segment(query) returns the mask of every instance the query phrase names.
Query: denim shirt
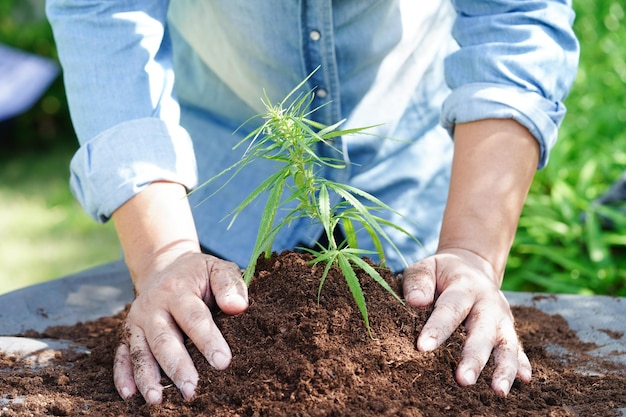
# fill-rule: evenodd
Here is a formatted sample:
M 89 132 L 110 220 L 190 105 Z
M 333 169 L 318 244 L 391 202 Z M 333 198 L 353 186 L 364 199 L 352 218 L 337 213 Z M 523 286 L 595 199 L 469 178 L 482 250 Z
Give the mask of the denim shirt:
M 71 163 L 71 189 L 89 215 L 105 222 L 118 207 L 155 180 L 179 182 L 191 190 L 241 157 L 241 150 L 232 147 L 256 125 L 242 123 L 264 109 L 261 98 L 265 93 L 275 103 L 318 67 L 306 87 L 315 91 L 313 106 L 323 105 L 311 118 L 329 125 L 345 118 L 344 128 L 377 125 L 370 132 L 336 139 L 333 147 L 319 146 L 322 155 L 339 157 L 350 163 L 348 169 L 326 169 L 325 176 L 371 192 L 405 216 L 385 215 L 411 232 L 419 243 L 390 229 L 389 233 L 410 263 L 435 252 L 449 184 L 454 124 L 489 118 L 512 118 L 528 128 L 540 145 L 539 169 L 545 165 L 565 112 L 563 101 L 575 77 L 579 47 L 571 28 L 574 16 L 570 1 L 468 1 L 278 0 L 268 1 L 220 0 L 207 1 L 191 0 L 48 0 L 47 13 L 52 25 L 63 69 L 72 118 L 81 145 Z M 259 224 L 263 201 L 248 207 L 228 230 L 229 221 L 224 219 L 249 192 L 276 169 L 273 163 L 259 161 L 243 169 L 229 185 L 207 200 L 220 184 L 199 188 L 190 198 L 201 244 L 212 251 L 243 266 L 248 260 Z M 277 250 L 315 242 L 322 229 L 303 219 L 282 230 L 274 243 Z M 387 249 L 389 266 L 399 271 L 403 266 L 397 256 Z M 365 233 L 358 243 L 367 250 L 373 248 Z

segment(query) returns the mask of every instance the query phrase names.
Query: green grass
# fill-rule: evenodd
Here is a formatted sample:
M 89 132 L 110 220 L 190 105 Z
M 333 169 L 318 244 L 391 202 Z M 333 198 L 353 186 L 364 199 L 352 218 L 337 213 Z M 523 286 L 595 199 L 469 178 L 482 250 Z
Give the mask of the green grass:
M 0 294 L 16 289 L 66 275 L 122 257 L 112 224 L 101 225 L 87 217 L 69 191 L 68 182 L 68 168 L 73 149 L 67 146 L 58 146 L 46 152 L 26 151 L 4 151 L 0 160 L 0 243 Z

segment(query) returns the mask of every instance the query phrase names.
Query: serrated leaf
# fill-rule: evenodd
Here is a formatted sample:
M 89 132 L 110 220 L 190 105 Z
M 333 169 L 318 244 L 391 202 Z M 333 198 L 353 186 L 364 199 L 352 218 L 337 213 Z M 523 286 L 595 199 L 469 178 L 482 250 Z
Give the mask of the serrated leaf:
M 370 223 L 366 222 L 362 225 L 368 233 L 373 243 L 379 258 L 380 262 L 384 265 L 386 261 L 385 256 L 384 250 L 380 239 L 378 234 L 371 225 Z
M 244 199 L 240 204 L 227 215 L 227 217 L 232 216 L 228 229 L 232 224 L 240 213 L 261 194 L 269 190 L 274 191 L 278 187 L 283 188 L 286 179 L 287 173 L 283 171 L 278 171 L 266 179 L 247 196 Z
M 318 200 L 319 217 L 326 234 L 329 238 L 329 244 L 331 244 L 332 235 L 331 220 L 331 214 L 330 199 L 326 185 L 321 185 L 319 193 Z
M 405 266 L 408 266 L 408 263 L 400 251 L 395 244 L 381 227 L 373 216 L 369 212 L 367 208 L 349 192 L 340 186 L 333 186 L 332 190 L 338 194 L 352 205 L 365 220 L 364 224 L 369 224 L 378 234 L 378 235 L 383 237 L 398 255 Z M 354 187 L 348 187 L 352 190 L 355 190 Z M 412 235 L 407 233 L 408 237 Z
M 326 264 L 318 287 L 317 302 L 319 304 L 321 297 L 321 293 L 322 289 L 327 277 L 330 270 L 335 263 L 337 258 L 338 252 L 336 251 L 332 251 L 326 253 L 324 257 L 320 258 L 318 262 L 321 261 L 325 262 Z M 328 258 L 324 260 L 323 258 Z
M 353 223 L 349 217 L 342 217 L 341 219 L 345 235 L 348 243 L 348 247 L 353 248 L 358 248 L 358 242 L 356 232 Z
M 382 287 L 388 292 L 402 304 L 404 305 L 404 302 L 397 294 L 389 285 L 380 274 L 377 270 L 360 257 L 356 255 L 347 255 L 350 261 L 358 266 L 362 269 L 371 277 Z
M 280 201 L 287 176 L 283 174 L 282 176 L 278 176 L 270 192 L 265 206 L 263 211 L 259 229 L 253 249 L 251 257 L 244 273 L 244 280 L 248 285 L 253 277 L 258 257 L 263 251 L 270 252 L 273 241 L 271 231 L 277 211 L 280 205 Z
M 348 286 L 352 294 L 354 300 L 364 320 L 367 331 L 372 336 L 364 295 L 357 276 L 350 263 L 347 259 L 344 254 L 339 254 L 337 257 L 337 262 Z

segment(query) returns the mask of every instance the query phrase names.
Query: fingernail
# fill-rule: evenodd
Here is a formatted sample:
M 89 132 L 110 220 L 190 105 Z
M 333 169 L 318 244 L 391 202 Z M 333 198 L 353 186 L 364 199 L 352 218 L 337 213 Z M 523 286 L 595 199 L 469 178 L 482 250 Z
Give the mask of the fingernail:
M 465 370 L 464 377 L 468 384 L 473 384 L 476 382 L 477 376 L 475 372 L 472 370 L 470 369 L 466 371 Z
M 222 370 L 227 368 L 230 363 L 230 358 L 226 356 L 223 352 L 218 351 L 212 354 L 211 361 L 212 366 L 218 370 Z
M 124 386 L 121 390 L 121 395 L 123 399 L 127 399 L 131 396 L 131 392 L 129 388 Z
M 195 395 L 195 393 L 196 385 L 190 382 L 186 381 L 182 385 L 180 389 L 184 399 L 188 400 L 192 399 Z
M 425 294 L 420 290 L 414 289 L 416 290 L 411 290 L 405 297 L 406 301 L 411 305 L 415 303 L 415 302 L 419 302 L 423 299 L 425 298 Z
M 505 397 L 508 394 L 509 390 L 509 385 L 508 381 L 504 380 L 501 380 L 497 385 L 499 389 Z
M 430 336 L 422 340 L 420 340 L 420 345 L 423 351 L 431 351 L 437 348 L 437 341 L 434 337 Z
M 146 401 L 150 404 L 159 404 L 161 401 L 161 396 L 155 389 L 151 389 L 146 393 L 146 397 L 145 395 Z

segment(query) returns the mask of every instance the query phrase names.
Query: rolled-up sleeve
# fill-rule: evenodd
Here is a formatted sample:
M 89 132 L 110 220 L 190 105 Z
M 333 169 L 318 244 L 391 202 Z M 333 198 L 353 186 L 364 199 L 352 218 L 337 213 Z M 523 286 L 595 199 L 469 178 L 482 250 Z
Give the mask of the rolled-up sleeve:
M 81 146 L 72 160 L 70 182 L 73 193 L 89 215 L 99 221 L 106 221 L 119 206 L 152 182 L 160 180 L 178 182 L 189 188 L 195 186 L 197 179 L 195 160 L 192 143 L 187 132 L 179 124 L 180 110 L 173 92 L 174 76 L 172 67 L 171 48 L 166 22 L 168 0 L 126 0 L 121 2 L 97 0 L 48 0 L 46 12 L 51 24 L 64 74 L 65 85 L 73 124 Z
M 574 14 L 569 1 L 458 1 L 453 1 L 457 12 L 457 17 L 453 30 L 453 35 L 460 47 L 446 59 L 445 68 L 447 82 L 452 91 L 442 107 L 442 124 L 452 135 L 455 124 L 490 118 L 512 118 L 527 128 L 538 141 L 540 148 L 539 169 L 547 163 L 550 151 L 557 139 L 558 130 L 566 111 L 563 101 L 570 89 L 576 74 L 579 55 L 579 45 L 572 28 Z

